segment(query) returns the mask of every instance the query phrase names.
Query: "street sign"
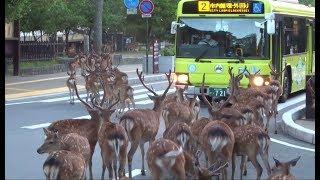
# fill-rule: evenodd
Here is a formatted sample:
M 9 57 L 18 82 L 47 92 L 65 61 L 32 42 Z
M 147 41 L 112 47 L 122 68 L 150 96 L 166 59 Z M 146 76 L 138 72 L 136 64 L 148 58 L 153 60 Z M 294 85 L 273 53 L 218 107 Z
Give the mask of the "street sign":
M 137 8 L 139 4 L 139 0 L 124 0 L 124 5 L 125 5 L 127 9 L 132 9 Z
M 151 14 L 142 14 L 142 18 L 150 18 L 151 16 Z
M 154 5 L 152 1 L 150 0 L 142 0 L 139 5 L 139 8 L 142 14 L 150 14 L 152 13 L 154 9 Z
M 127 9 L 127 13 L 128 15 L 137 14 L 137 8 L 132 8 L 134 9 Z

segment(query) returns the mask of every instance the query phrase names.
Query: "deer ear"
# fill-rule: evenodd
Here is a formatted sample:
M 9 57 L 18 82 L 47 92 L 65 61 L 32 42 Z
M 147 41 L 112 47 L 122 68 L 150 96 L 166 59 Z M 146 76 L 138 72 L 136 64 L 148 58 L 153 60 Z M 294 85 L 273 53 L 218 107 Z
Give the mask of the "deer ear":
M 280 161 L 279 161 L 273 157 L 273 158 L 275 162 L 276 167 L 277 167 L 281 164 Z
M 299 156 L 299 157 L 290 161 L 289 162 L 291 166 L 295 166 L 298 161 L 299 160 L 301 156 Z
M 51 132 L 49 132 L 51 131 L 46 128 L 43 128 L 43 130 L 46 136 L 49 136 Z

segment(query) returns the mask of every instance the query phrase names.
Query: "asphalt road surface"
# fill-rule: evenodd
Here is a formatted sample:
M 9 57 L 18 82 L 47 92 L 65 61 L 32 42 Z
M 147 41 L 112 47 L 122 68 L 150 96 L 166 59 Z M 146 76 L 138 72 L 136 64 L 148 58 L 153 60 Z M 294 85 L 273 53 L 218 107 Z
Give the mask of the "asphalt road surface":
M 48 126 L 52 121 L 68 118 L 77 118 L 88 115 L 84 106 L 77 100 L 74 106 L 68 103 L 69 95 L 64 93 L 50 95 L 31 98 L 25 98 L 13 101 L 7 101 L 5 108 L 5 175 L 6 179 L 45 179 L 43 172 L 42 167 L 47 155 L 39 155 L 36 151 L 38 147 L 42 144 L 45 137 L 42 128 Z M 270 128 L 271 144 L 269 150 L 269 162 L 272 167 L 274 164 L 272 156 L 281 161 L 287 161 L 295 158 L 300 155 L 301 158 L 295 167 L 290 170 L 295 175 L 297 179 L 315 179 L 315 158 L 314 145 L 297 140 L 282 133 L 279 128 L 278 134 L 273 134 L 274 122 L 271 120 Z M 138 108 L 152 108 L 153 104 L 147 97 L 147 91 L 140 85 L 133 86 L 135 90 L 135 100 Z M 292 97 L 285 103 L 278 106 L 279 113 L 278 117 L 281 118 L 283 113 L 294 107 L 298 106 L 305 103 L 305 93 L 301 93 Z M 141 162 L 141 157 L 139 147 L 133 159 L 133 173 L 134 179 L 151 179 L 148 169 L 147 163 L 145 163 L 147 172 L 146 176 L 140 176 Z M 101 179 L 102 165 L 99 145 L 97 145 L 93 160 L 93 173 L 94 179 Z M 161 93 L 166 87 L 167 81 L 156 82 L 151 83 L 155 90 Z M 251 163 L 248 163 L 248 175 L 243 179 L 256 179 L 256 172 Z M 162 117 L 157 137 L 161 137 L 164 130 L 164 125 Z M 259 156 L 258 160 L 263 168 L 262 180 L 267 177 L 266 170 Z M 235 177 L 239 177 L 240 158 L 237 159 Z M 201 116 L 208 117 L 207 109 L 202 104 L 201 112 Z M 229 174 L 231 176 L 231 167 L 228 168 Z M 145 143 L 145 152 L 149 145 Z M 174 92 L 173 87 L 169 92 Z M 126 174 L 128 170 L 126 165 Z

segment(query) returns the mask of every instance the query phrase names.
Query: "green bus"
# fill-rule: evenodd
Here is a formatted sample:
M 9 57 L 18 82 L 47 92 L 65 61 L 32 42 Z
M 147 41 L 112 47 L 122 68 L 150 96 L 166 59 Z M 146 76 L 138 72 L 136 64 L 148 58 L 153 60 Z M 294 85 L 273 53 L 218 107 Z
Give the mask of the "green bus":
M 177 14 L 177 19 L 171 25 L 171 33 L 175 35 L 176 60 L 175 61 L 175 85 L 187 85 L 186 94 L 200 94 L 203 73 L 206 74 L 204 94 L 214 97 L 226 97 L 228 92 L 229 80 L 228 67 L 233 67 L 233 73 L 237 74 L 243 71 L 245 66 L 252 75 L 259 72 L 257 76 L 262 80 L 258 85 L 267 85 L 270 78 L 270 65 L 278 72 L 284 70 L 281 76 L 280 80 L 283 86 L 283 94 L 280 99 L 281 102 L 285 102 L 289 94 L 295 92 L 305 89 L 307 75 L 314 75 L 314 60 L 315 52 L 314 48 L 315 8 L 310 6 L 306 6 L 298 3 L 297 0 L 279 0 L 275 1 L 271 0 L 238 1 L 208 0 L 182 0 L 178 3 Z M 240 84 L 243 87 L 247 87 L 249 82 L 247 78 L 243 78 Z

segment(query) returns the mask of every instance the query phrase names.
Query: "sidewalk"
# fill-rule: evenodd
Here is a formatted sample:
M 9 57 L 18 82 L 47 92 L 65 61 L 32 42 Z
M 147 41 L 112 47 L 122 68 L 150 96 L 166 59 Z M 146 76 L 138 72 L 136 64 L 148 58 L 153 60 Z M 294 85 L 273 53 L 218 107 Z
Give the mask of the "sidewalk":
M 44 75 L 30 76 L 25 77 L 15 76 L 9 76 L 5 77 L 5 100 L 11 100 L 19 98 L 34 96 L 47 94 L 68 92 L 68 88 L 66 86 L 66 81 L 69 76 L 65 73 L 60 73 Z M 137 67 L 141 72 L 142 68 L 142 64 L 134 64 L 132 65 L 120 65 L 118 68 L 122 71 L 128 74 L 129 81 L 129 85 L 140 84 L 138 77 L 137 79 L 136 71 Z M 165 76 L 161 74 L 153 74 L 145 76 L 145 82 L 151 82 L 165 80 Z M 77 73 L 79 90 L 84 90 L 84 83 L 85 85 L 84 79 L 79 73 Z
M 285 133 L 291 135 L 291 136 L 303 141 L 313 144 L 315 144 L 315 119 L 305 119 L 304 115 L 301 113 L 303 113 L 303 109 L 306 107 L 304 103 L 303 105 L 298 106 L 286 112 L 282 115 L 282 128 Z

